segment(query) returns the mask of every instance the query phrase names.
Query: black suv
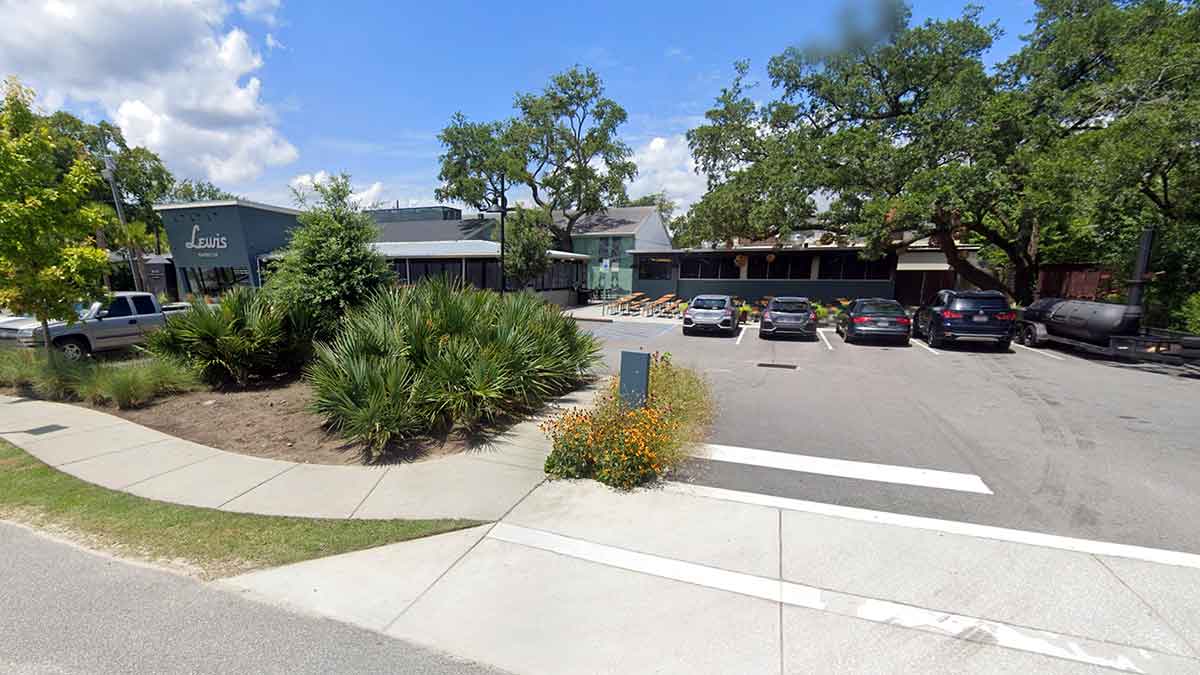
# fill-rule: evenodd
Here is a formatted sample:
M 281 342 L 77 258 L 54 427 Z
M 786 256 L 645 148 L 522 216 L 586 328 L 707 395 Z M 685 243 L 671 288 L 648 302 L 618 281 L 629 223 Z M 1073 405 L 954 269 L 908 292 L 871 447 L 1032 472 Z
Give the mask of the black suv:
M 1008 350 L 1014 333 L 1016 313 L 1010 306 L 1006 297 L 998 291 L 969 291 L 941 290 L 930 300 L 919 308 L 914 317 L 914 332 L 922 336 L 931 347 L 937 347 L 948 341 L 963 340 L 992 340 L 1002 350 Z

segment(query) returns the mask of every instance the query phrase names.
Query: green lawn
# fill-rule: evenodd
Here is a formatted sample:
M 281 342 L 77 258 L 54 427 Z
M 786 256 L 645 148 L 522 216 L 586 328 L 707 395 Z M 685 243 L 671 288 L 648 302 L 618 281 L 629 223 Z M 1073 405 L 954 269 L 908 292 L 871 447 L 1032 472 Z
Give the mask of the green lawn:
M 236 514 L 209 509 L 167 504 L 92 485 L 51 468 L 7 442 L 0 440 L 0 517 L 66 533 L 92 547 L 150 560 L 182 562 L 198 569 L 202 577 L 213 578 L 437 534 L 480 524 L 467 520 L 330 520 Z

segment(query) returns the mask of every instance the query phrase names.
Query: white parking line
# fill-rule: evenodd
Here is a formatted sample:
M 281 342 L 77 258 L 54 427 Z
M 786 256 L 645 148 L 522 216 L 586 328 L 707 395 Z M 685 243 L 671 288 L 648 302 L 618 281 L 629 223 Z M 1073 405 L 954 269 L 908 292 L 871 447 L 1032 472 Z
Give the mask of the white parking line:
M 489 539 L 549 552 L 605 566 L 761 599 L 885 625 L 899 626 L 971 642 L 990 644 L 1016 650 L 1138 673 L 1192 668 L 1194 660 L 1129 645 L 1102 641 L 1036 629 L 812 586 L 800 583 L 724 569 L 565 536 L 542 530 L 500 522 L 486 535 Z
M 1043 356 L 1057 360 L 1063 361 L 1067 360 L 1064 357 L 1053 354 L 1040 349 L 1031 348 L 1014 342 L 1012 346 L 1028 351 L 1039 354 Z
M 834 348 L 830 341 L 825 334 L 826 331 L 831 329 L 824 329 L 818 328 L 817 332 L 820 337 L 825 344 L 828 350 L 832 351 Z
M 873 510 L 699 485 L 668 482 L 665 489 L 687 495 L 850 519 L 865 522 L 899 526 L 1071 551 L 1089 554 L 1125 558 L 1161 564 L 1200 569 L 1200 555 L 1155 548 L 1084 539 L 956 521 Z
M 742 326 L 739 333 L 735 343 L 736 344 L 740 345 L 748 327 Z
M 928 469 L 837 459 L 716 444 L 705 444 L 694 456 L 718 461 L 854 479 L 919 486 L 989 495 L 993 493 L 978 475 Z
M 910 341 L 911 344 L 915 344 L 935 355 L 940 355 L 940 352 L 932 348 L 926 344 L 923 340 L 914 339 Z

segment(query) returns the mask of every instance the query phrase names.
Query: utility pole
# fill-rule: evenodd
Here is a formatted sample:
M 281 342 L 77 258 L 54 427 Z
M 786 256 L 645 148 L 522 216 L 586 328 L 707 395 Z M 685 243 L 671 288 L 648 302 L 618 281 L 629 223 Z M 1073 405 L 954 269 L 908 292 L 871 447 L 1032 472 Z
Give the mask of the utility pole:
M 500 174 L 500 195 L 501 199 L 500 214 L 500 294 L 504 296 L 506 284 L 505 259 L 505 219 L 507 208 L 507 203 L 505 179 L 505 175 L 502 171 Z
M 103 159 L 104 167 L 101 174 L 109 183 L 118 219 L 124 231 L 126 228 L 126 221 L 123 209 L 123 205 L 117 187 L 115 177 L 115 163 L 111 157 L 106 154 Z M 126 252 L 134 284 L 137 291 L 143 291 L 133 259 L 133 254 L 130 248 L 126 246 Z

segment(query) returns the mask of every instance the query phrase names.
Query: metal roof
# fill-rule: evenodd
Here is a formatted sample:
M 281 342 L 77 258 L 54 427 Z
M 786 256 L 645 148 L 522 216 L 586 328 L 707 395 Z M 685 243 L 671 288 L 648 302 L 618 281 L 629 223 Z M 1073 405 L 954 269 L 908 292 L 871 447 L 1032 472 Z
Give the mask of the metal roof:
M 372 244 L 373 249 L 387 258 L 500 258 L 500 243 L 486 240 L 453 240 L 448 241 L 404 242 L 376 242 Z M 589 256 L 585 254 L 552 250 L 548 250 L 547 254 L 551 259 L 562 260 L 588 260 Z
M 652 214 L 656 212 L 657 207 L 651 206 L 642 207 L 610 207 L 606 211 L 582 217 L 576 222 L 572 231 L 572 236 L 604 236 L 627 235 L 635 234 L 643 222 Z M 566 218 L 562 213 L 556 213 L 555 218 L 555 224 L 561 226 L 566 224 Z
M 376 242 L 372 244 L 373 249 L 388 258 L 429 258 L 444 257 L 453 258 L 476 257 L 500 257 L 500 243 L 484 240 L 454 240 L 448 241 Z
M 200 208 L 238 206 L 293 215 L 300 215 L 302 211 L 290 208 L 277 206 L 241 199 L 221 200 L 192 202 L 169 204 L 160 204 L 153 207 L 153 211 L 162 211 L 193 208 Z

